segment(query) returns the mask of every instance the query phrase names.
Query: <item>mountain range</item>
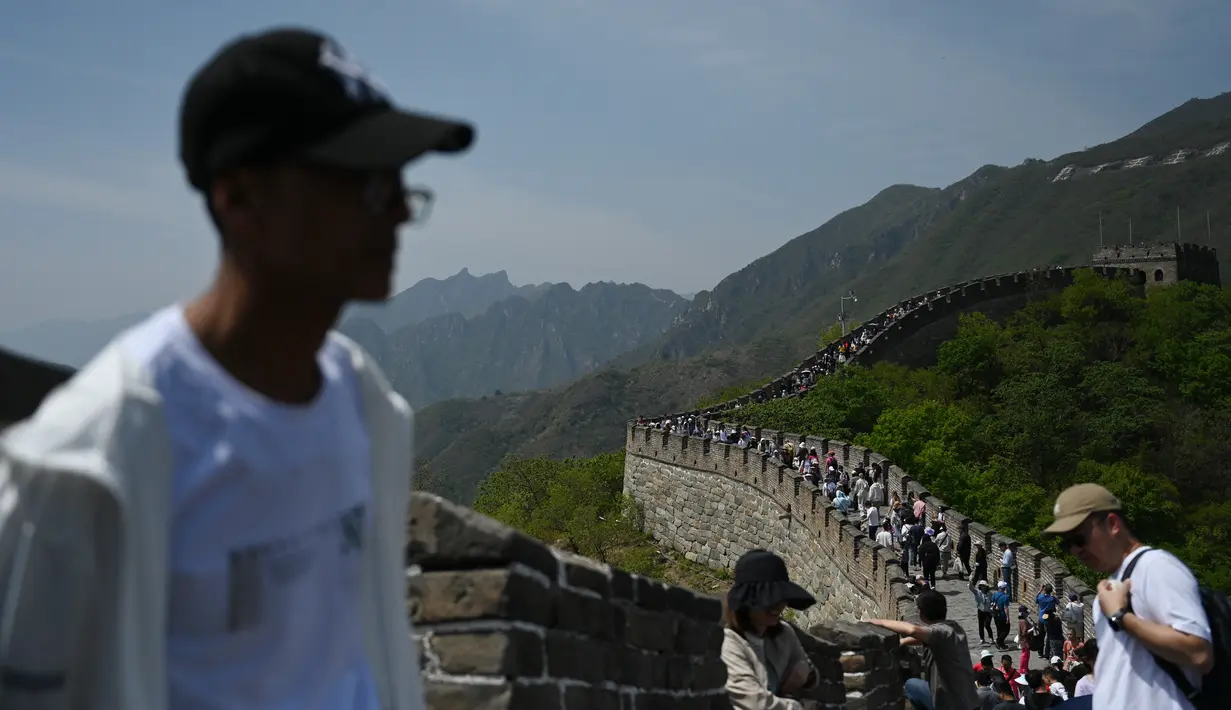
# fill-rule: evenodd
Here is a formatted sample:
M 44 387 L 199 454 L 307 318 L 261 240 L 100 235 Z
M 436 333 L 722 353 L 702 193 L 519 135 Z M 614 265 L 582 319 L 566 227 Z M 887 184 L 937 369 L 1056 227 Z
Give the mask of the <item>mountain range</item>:
M 340 329 L 374 354 L 395 387 L 416 407 L 455 397 L 474 397 L 550 387 L 568 382 L 599 367 L 620 354 L 659 337 L 689 302 L 672 291 L 651 289 L 641 284 L 589 283 L 578 291 L 564 283 L 534 288 L 529 297 L 514 294 L 494 302 L 482 313 L 469 318 L 456 311 L 437 316 L 386 333 L 375 321 L 360 317 L 345 320 Z M 492 281 L 493 274 L 478 279 Z
M 417 408 L 448 398 L 473 397 L 557 386 L 590 372 L 627 351 L 659 338 L 689 303 L 675 292 L 637 284 L 593 283 L 576 290 L 566 283 L 514 286 L 504 271 L 477 276 L 464 269 L 446 279 L 424 279 L 380 305 L 360 305 L 347 310 L 339 329 L 363 345 L 385 369 L 395 387 Z M 0 334 L 0 345 L 35 358 L 74 367 L 82 366 L 115 335 L 148 316 L 140 313 L 99 321 L 49 321 Z
M 662 337 L 623 354 L 607 366 L 557 389 L 483 400 L 441 402 L 418 412 L 416 423 L 419 461 L 429 467 L 443 494 L 464 502 L 471 501 L 480 481 L 507 455 L 589 456 L 621 447 L 625 422 L 638 414 L 678 411 L 723 388 L 776 375 L 814 351 L 818 332 L 837 320 L 840 296 L 854 291 L 859 301 L 847 307 L 852 320 L 864 319 L 905 298 L 970 278 L 1056 264 L 1087 264 L 1099 243 L 1127 243 L 1130 219 L 1134 242 L 1173 241 L 1179 231 L 1185 240 L 1219 247 L 1224 274 L 1231 256 L 1231 151 L 1206 158 L 1201 152 L 1178 164 L 1162 165 L 1160 159 L 1177 150 L 1207 148 L 1231 139 L 1231 92 L 1209 99 L 1194 99 L 1117 140 L 1049 160 L 1027 159 L 1015 167 L 985 166 L 944 189 L 895 185 L 723 279 L 712 290 L 701 292 Z M 1153 155 L 1155 165 L 1107 171 L 1078 179 L 1055 181 L 1065 165 L 1091 166 Z

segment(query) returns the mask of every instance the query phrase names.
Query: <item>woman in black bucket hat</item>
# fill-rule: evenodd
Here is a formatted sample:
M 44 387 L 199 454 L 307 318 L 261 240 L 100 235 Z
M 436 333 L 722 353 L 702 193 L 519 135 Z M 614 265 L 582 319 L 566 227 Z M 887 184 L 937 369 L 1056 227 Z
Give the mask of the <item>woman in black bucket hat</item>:
M 725 629 L 722 658 L 727 668 L 726 687 L 734 710 L 811 710 L 818 707 L 815 701 L 794 699 L 787 697 L 816 687 L 819 681 L 817 672 L 807 657 L 792 626 L 782 623 L 781 616 L 787 607 L 802 611 L 817 603 L 812 595 L 790 580 L 785 563 L 779 556 L 765 550 L 753 550 L 740 557 L 735 566 L 735 583 L 723 600 L 723 618 Z

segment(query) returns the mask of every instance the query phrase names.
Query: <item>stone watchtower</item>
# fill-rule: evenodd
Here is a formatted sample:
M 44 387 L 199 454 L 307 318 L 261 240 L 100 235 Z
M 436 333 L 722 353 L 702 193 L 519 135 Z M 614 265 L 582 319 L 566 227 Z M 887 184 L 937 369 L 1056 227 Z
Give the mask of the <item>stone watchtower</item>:
M 1216 250 L 1211 247 L 1186 243 L 1166 242 L 1143 245 L 1119 245 L 1100 247 L 1093 257 L 1093 265 L 1136 269 L 1144 272 L 1146 285 L 1151 287 L 1172 284 L 1181 280 L 1189 280 L 1221 287 L 1220 273 Z

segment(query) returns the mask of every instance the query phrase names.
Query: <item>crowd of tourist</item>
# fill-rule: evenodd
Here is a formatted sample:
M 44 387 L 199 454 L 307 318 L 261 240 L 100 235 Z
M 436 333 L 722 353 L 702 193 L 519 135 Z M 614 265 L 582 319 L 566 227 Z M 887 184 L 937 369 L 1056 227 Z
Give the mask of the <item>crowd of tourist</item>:
M 923 673 L 906 681 L 903 690 L 912 710 L 1037 710 L 1057 708 L 1204 710 L 1231 706 L 1231 685 L 1216 666 L 1215 630 L 1231 622 L 1231 613 L 1202 596 L 1192 573 L 1175 556 L 1144 546 L 1128 528 L 1120 501 L 1099 485 L 1082 483 L 1063 492 L 1053 508 L 1054 522 L 1042 533 L 1059 538 L 1061 546 L 1096 571 L 1115 576 L 1100 583 L 1095 611 L 1096 638 L 1086 639 L 1084 605 L 1072 592 L 1064 605 L 1051 584 L 1041 584 L 1035 597 L 1036 610 L 1018 604 L 1018 638 L 1023 652 L 1015 667 L 1013 655 L 984 648 L 978 663 L 971 664 L 967 630 L 949 615 L 949 599 L 935 588 L 935 566 L 947 573 L 947 562 L 937 549 L 945 547 L 943 513 L 930 522 L 916 499 L 893 514 L 927 526 L 916 545 L 910 532 L 904 537 L 903 557 L 917 558 L 926 570 L 913 589 L 918 622 L 893 619 L 863 619 L 900 635 L 902 644 L 923 646 Z M 758 549 L 745 554 L 736 565 L 735 584 L 724 603 L 725 636 L 722 655 L 728 670 L 727 686 L 733 707 L 742 710 L 811 710 L 822 706 L 808 694 L 819 684 L 817 671 L 803 652 L 797 633 L 781 620 L 786 608 L 805 609 L 816 603 L 812 595 L 790 581 L 785 563 L 773 553 Z M 996 621 L 995 643 L 1003 652 L 1008 631 L 1009 586 L 1001 579 L 994 594 L 989 592 L 986 555 L 971 568 L 968 549 L 955 560 L 980 611 L 979 632 L 985 647 L 993 640 L 988 618 Z M 839 469 L 831 452 L 818 460 L 822 478 Z M 885 521 L 878 539 L 893 543 L 892 523 Z M 1009 548 L 1002 550 L 1001 564 L 1016 564 Z M 1032 652 L 1044 659 L 1042 668 L 1029 668 Z M 805 462 L 814 457 L 808 448 Z
M 752 393 L 752 401 L 759 403 L 781 398 L 801 395 L 816 385 L 822 377 L 830 375 L 858 355 L 876 336 L 914 311 L 941 297 L 943 292 L 939 291 L 902 302 L 882 313 L 875 319 L 861 326 L 818 351 L 814 360 L 810 358 L 811 362 L 802 364 L 787 376 L 770 383 Z M 710 409 L 710 413 L 741 408 L 740 403 L 722 403 Z

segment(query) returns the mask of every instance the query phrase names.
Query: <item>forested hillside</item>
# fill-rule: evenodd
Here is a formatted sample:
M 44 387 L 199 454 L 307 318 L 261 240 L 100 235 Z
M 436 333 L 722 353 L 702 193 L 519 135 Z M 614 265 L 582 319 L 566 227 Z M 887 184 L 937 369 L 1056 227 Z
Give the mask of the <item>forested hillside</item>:
M 869 369 L 855 367 L 825 379 L 803 399 L 777 400 L 740 409 L 740 424 L 847 439 L 891 457 L 940 498 L 979 521 L 1062 557 L 1051 541 L 1040 539 L 1057 492 L 1076 482 L 1093 481 L 1106 485 L 1126 502 L 1130 520 L 1147 541 L 1175 550 L 1208 584 L 1231 590 L 1231 293 L 1191 282 L 1151 291 L 1148 298 L 1136 297 L 1126 283 L 1083 274 L 1072 287 L 1019 313 L 1002 326 L 979 314 L 964 316 L 958 336 L 941 346 L 936 367 L 916 370 L 881 364 Z M 1072 570 L 1082 568 L 1073 557 L 1065 559 Z

